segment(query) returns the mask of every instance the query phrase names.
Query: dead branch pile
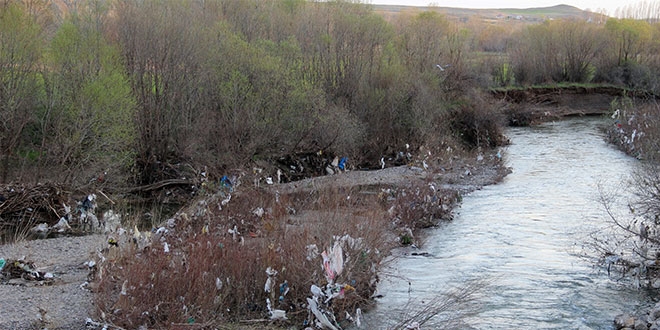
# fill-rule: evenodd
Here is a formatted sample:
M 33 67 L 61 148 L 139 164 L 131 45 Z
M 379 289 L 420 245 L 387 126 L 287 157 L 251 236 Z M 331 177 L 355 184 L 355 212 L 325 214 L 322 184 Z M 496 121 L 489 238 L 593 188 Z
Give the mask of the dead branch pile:
M 60 218 L 65 214 L 64 208 L 64 204 L 69 202 L 70 193 L 64 186 L 56 184 L 46 183 L 32 186 L 20 185 L 6 185 L 0 186 L 0 231 L 32 224 L 36 221 L 42 223 L 46 223 L 50 226 L 56 224 Z

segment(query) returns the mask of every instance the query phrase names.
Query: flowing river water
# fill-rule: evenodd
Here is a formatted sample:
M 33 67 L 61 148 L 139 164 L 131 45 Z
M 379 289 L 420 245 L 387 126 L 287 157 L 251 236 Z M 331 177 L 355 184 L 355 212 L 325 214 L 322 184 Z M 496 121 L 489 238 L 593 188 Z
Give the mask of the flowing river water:
M 382 277 L 379 290 L 383 297 L 379 298 L 376 309 L 364 318 L 370 329 L 387 329 L 393 327 L 393 321 L 405 318 L 401 311 L 410 313 L 429 304 L 433 298 L 453 288 L 469 285 L 475 278 L 480 280 L 476 306 L 469 307 L 474 314 L 463 318 L 462 329 L 612 329 L 615 315 L 649 304 L 652 299 L 643 292 L 609 279 L 606 273 L 580 257 L 584 243 L 589 243 L 589 233 L 606 225 L 607 218 L 599 201 L 598 186 L 609 188 L 625 185 L 627 176 L 638 163 L 606 143 L 600 128 L 607 123 L 604 119 L 575 118 L 528 128 L 513 128 L 506 132 L 512 143 L 504 152 L 505 160 L 513 171 L 500 184 L 489 186 L 465 196 L 454 220 L 429 231 L 419 252 L 396 259 Z M 444 328 L 442 319 L 457 314 L 450 306 L 450 312 L 439 315 L 437 324 L 421 328 Z

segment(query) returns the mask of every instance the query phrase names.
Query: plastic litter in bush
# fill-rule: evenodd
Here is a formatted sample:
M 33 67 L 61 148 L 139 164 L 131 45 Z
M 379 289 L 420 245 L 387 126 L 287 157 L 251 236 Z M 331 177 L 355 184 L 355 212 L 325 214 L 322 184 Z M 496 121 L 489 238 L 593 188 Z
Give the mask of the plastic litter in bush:
M 271 321 L 272 320 L 287 320 L 286 313 L 286 311 L 278 309 L 272 309 L 271 304 L 271 302 L 269 298 L 266 299 L 267 308 L 269 312 Z
M 348 160 L 348 158 L 346 157 L 342 157 L 339 162 L 337 166 L 340 170 L 345 171 L 346 164 Z
M 273 267 L 268 267 L 266 271 L 266 273 L 268 277 L 264 286 L 264 291 L 268 293 L 270 293 L 272 289 L 273 285 L 273 278 L 279 273 L 275 270 L 271 268 Z

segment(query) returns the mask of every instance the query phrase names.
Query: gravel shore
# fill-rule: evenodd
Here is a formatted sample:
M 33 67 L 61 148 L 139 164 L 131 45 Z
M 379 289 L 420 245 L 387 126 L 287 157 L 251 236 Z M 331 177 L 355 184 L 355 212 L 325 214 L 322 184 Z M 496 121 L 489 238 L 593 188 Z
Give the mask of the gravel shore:
M 54 276 L 54 282 L 49 285 L 41 285 L 37 282 L 18 279 L 3 283 L 0 287 L 0 329 L 85 329 L 86 318 L 93 314 L 93 293 L 81 287 L 86 281 L 89 272 L 85 263 L 90 260 L 97 249 L 104 246 L 104 236 L 96 235 L 77 237 L 67 237 L 39 240 L 22 241 L 7 245 L 0 245 L 0 258 L 15 260 L 23 258 L 27 261 L 33 262 L 38 271 L 51 272 Z

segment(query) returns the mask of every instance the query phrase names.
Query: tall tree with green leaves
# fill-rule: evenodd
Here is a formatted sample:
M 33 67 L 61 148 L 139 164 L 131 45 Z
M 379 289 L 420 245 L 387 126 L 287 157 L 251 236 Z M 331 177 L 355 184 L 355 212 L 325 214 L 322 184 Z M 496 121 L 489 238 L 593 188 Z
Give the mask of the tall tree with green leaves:
M 617 64 L 620 66 L 629 61 L 639 62 L 638 56 L 642 54 L 642 50 L 649 45 L 652 35 L 651 25 L 647 22 L 642 20 L 628 19 L 619 19 L 611 18 L 606 22 L 605 27 L 611 34 L 617 56 Z
M 3 182 L 7 181 L 13 158 L 21 141 L 22 134 L 27 125 L 34 119 L 34 108 L 38 83 L 37 69 L 42 51 L 39 25 L 30 16 L 26 14 L 23 7 L 15 2 L 5 6 L 0 6 L 0 160 L 0 177 Z
M 76 176 L 84 173 L 83 169 L 124 165 L 131 161 L 131 149 L 134 137 L 134 121 L 135 101 L 122 65 L 119 51 L 106 40 L 101 33 L 102 25 L 98 20 L 99 16 L 96 11 L 103 8 L 86 7 L 92 12 L 83 11 L 72 13 L 71 17 L 59 27 L 50 45 L 46 69 L 44 73 L 46 90 L 44 102 L 44 110 L 41 117 L 43 130 L 43 147 L 49 157 L 48 161 L 66 168 L 65 180 L 78 179 Z

